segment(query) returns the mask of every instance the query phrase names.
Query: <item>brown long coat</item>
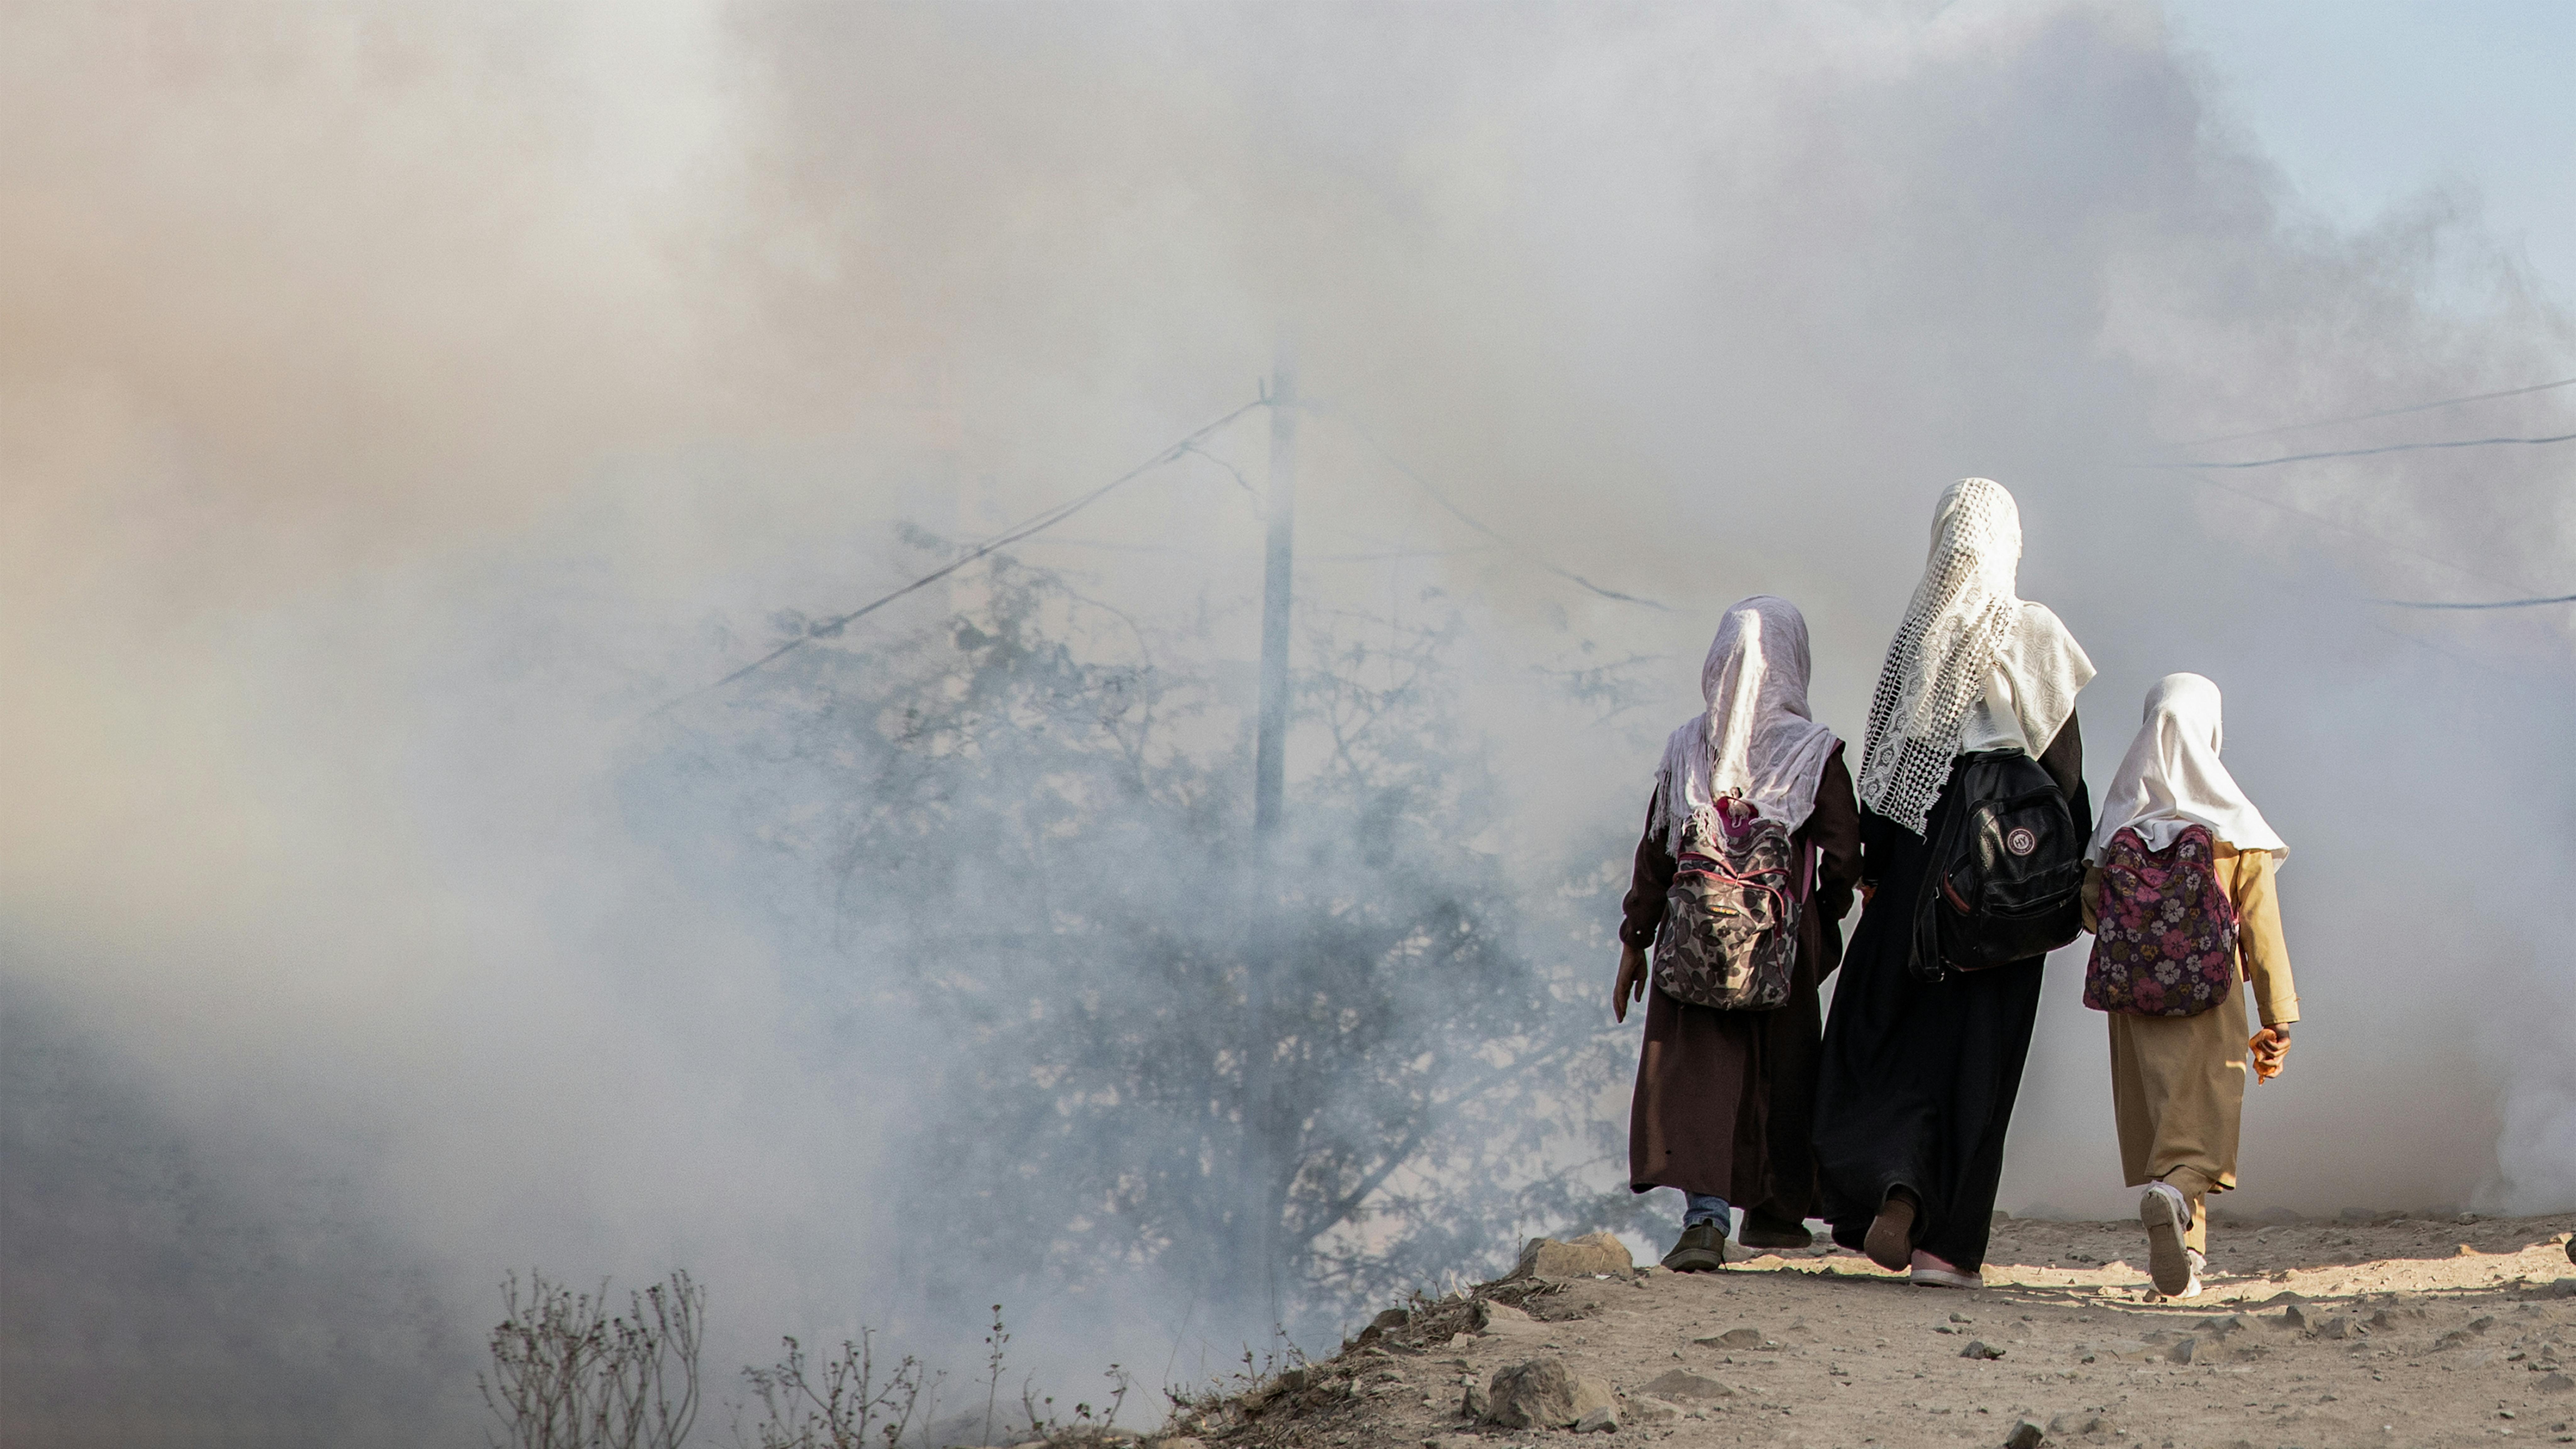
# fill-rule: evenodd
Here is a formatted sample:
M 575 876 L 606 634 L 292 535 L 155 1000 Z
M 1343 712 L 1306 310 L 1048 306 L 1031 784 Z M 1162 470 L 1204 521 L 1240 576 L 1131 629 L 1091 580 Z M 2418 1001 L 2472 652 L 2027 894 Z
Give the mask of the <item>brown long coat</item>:
M 1792 842 L 1818 851 L 1814 894 L 1801 922 L 1791 1000 L 1773 1011 L 1731 1012 L 1679 1002 L 1650 986 L 1631 1120 L 1631 1185 L 1640 1194 L 1660 1185 L 1720 1196 L 1773 1222 L 1799 1222 L 1817 1211 L 1816 1173 L 1809 1141 L 1822 1017 L 1817 985 L 1841 960 L 1842 924 L 1860 875 L 1859 815 L 1853 785 L 1837 742 L 1823 770 L 1813 811 Z M 1677 866 L 1655 827 L 1658 810 L 1651 800 L 1624 908 L 1622 943 L 1651 950 Z

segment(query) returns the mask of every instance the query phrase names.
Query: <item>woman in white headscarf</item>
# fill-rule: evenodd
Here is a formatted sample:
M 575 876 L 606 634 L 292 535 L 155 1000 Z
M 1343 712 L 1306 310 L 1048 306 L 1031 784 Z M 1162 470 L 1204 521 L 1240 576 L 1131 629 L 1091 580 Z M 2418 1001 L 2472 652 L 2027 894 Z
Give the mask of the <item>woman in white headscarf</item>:
M 1858 813 L 1841 741 L 1808 712 L 1809 644 L 1803 616 L 1782 598 L 1754 595 L 1729 608 L 1703 665 L 1704 710 L 1671 734 L 1656 779 L 1624 909 L 1613 1016 L 1620 1020 L 1639 995 L 1649 996 L 1632 1112 L 1630 1156 L 1633 1191 L 1670 1186 L 1685 1193 L 1683 1233 L 1664 1263 L 1678 1271 L 1708 1271 L 1726 1262 L 1731 1204 L 1748 1210 L 1739 1240 L 1747 1248 L 1805 1247 L 1812 1241 L 1803 1221 L 1816 1210 L 1809 1121 L 1820 1020 L 1817 984 L 1835 965 L 1859 867 Z M 1646 953 L 1654 943 L 1683 844 L 1694 825 L 1710 831 L 1716 810 L 1746 808 L 1790 831 L 1794 855 L 1814 859 L 1809 907 L 1801 916 L 1790 1000 L 1769 1011 L 1726 1011 L 1679 1001 L 1649 986 Z
M 2160 1293 L 2196 1295 L 2206 1250 L 2205 1194 L 2234 1188 L 2249 1048 L 2262 1078 L 2278 1074 L 2300 1009 L 2281 928 L 2273 876 L 2288 849 L 2219 759 L 2223 735 L 2220 692 L 2213 682 L 2195 673 L 2166 675 L 2147 695 L 2143 723 L 2108 793 L 2088 854 L 2084 925 L 2097 930 L 2104 886 L 2101 865 L 2124 830 L 2147 852 L 2167 852 L 2195 826 L 2210 835 L 2210 871 L 2238 923 L 2235 970 L 2251 988 L 2263 1027 L 2249 1041 L 2244 991 L 2190 1016 L 2150 1016 L 2107 1011 L 2116 1120 L 2126 1181 L 2144 1189 L 2139 1210 L 2149 1236 L 2150 1275 Z
M 1843 962 L 1822 1049 L 1814 1129 L 1823 1208 L 1837 1241 L 1926 1286 L 1979 1287 L 2005 1140 L 2035 1017 L 2043 957 L 1926 984 L 1909 967 L 1916 907 L 1933 836 L 1954 805 L 1953 767 L 1964 754 L 2011 747 L 2034 756 L 2066 796 L 2079 834 L 2092 830 L 2074 698 L 2094 673 L 2085 653 L 2050 610 L 2015 593 L 2021 537 L 2017 506 L 2000 484 L 1972 477 L 1950 485 L 1938 502 L 1927 568 L 1887 654 L 1873 704 L 1859 783 L 1866 905 Z

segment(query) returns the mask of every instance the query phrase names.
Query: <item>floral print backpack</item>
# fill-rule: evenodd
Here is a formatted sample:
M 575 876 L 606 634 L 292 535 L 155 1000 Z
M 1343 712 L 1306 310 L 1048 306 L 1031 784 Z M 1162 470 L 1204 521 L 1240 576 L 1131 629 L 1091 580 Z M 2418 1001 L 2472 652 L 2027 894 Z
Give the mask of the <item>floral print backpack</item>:
M 2134 829 L 2118 830 L 2100 867 L 2102 878 L 2095 937 L 2086 973 L 2084 1004 L 2096 1010 L 2152 1017 L 2184 1017 L 2207 1011 L 2226 999 L 2238 976 L 2239 924 L 2235 909 L 2216 878 L 2215 841 L 2206 826 L 2191 825 L 2163 851 L 2149 851 Z
M 1679 1001 L 1721 1010 L 1764 1011 L 1780 1008 L 1791 996 L 1801 914 L 1809 893 L 1812 854 L 1776 822 L 1764 819 L 1740 799 L 1717 801 L 1714 835 L 1696 819 L 1687 826 L 1654 951 L 1653 981 L 1659 990 Z

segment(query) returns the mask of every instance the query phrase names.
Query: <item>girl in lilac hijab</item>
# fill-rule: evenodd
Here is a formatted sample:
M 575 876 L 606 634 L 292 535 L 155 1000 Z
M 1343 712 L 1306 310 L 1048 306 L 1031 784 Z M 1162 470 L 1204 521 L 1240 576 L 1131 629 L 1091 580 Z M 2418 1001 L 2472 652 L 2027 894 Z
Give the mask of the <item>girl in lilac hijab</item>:
M 1734 1205 L 1747 1210 L 1738 1242 L 1745 1249 L 1808 1247 L 1817 1177 L 1808 1140 L 1821 1022 L 1817 985 L 1840 958 L 1840 919 L 1849 908 L 1859 869 L 1859 817 L 1840 739 L 1808 715 L 1809 644 L 1804 619 L 1788 601 L 1767 595 L 1744 599 L 1727 610 L 1702 669 L 1705 708 L 1671 733 L 1655 781 L 1624 907 L 1614 1018 L 1642 996 L 1648 1002 L 1631 1121 L 1631 1189 L 1676 1188 L 1686 1197 L 1681 1235 L 1663 1263 L 1676 1271 L 1711 1271 L 1728 1262 Z M 1800 920 L 1788 1002 L 1770 1010 L 1723 1010 L 1679 1000 L 1649 982 L 1648 953 L 1665 921 L 1668 895 L 1682 856 L 1709 837 L 1721 812 L 1759 817 L 1787 832 L 1810 892 Z

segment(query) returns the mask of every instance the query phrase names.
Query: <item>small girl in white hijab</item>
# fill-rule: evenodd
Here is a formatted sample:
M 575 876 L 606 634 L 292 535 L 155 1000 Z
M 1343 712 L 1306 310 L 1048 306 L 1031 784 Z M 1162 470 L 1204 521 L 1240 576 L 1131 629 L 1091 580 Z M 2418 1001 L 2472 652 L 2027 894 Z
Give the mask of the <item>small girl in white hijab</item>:
M 2086 982 L 2085 1004 L 2107 1012 L 2115 1114 L 2126 1181 L 2145 1188 L 2139 1211 L 2149 1237 L 2150 1275 L 2158 1292 L 2181 1298 L 2198 1294 L 2206 1261 L 2206 1194 L 2233 1189 L 2249 1049 L 2260 1080 L 2279 1074 L 2299 1012 L 2274 889 L 2274 874 L 2288 850 L 2221 763 L 2221 697 L 2215 684 L 2198 674 L 2176 673 L 2163 678 L 2146 697 L 2144 724 L 2121 764 L 2089 848 L 2083 923 L 2097 934 Z M 2250 985 L 2263 1028 L 2248 1039 L 2245 993 L 2232 989 L 2240 978 Z

